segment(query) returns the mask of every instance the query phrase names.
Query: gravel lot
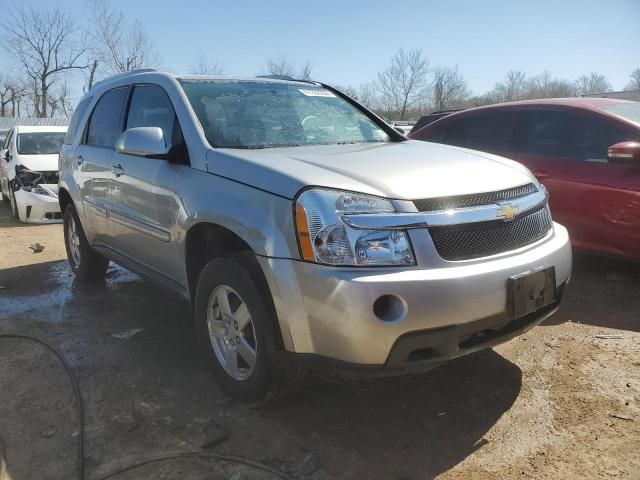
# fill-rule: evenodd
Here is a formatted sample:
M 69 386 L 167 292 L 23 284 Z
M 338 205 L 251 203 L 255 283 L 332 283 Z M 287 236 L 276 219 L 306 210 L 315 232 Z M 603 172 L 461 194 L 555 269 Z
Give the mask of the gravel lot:
M 193 450 L 208 444 L 211 452 L 244 457 L 282 470 L 297 478 L 395 479 L 614 478 L 640 479 L 640 266 L 577 254 L 572 282 L 561 312 L 538 328 L 497 348 L 457 360 L 424 375 L 404 378 L 344 380 L 317 374 L 307 380 L 300 392 L 281 404 L 262 411 L 233 403 L 221 392 L 198 355 L 187 305 L 134 275 L 112 266 L 104 283 L 88 287 L 75 284 L 66 262 L 60 225 L 27 226 L 14 223 L 5 204 L 0 211 L 0 333 L 31 334 L 51 343 L 65 355 L 80 382 L 86 410 L 86 462 L 89 479 L 161 452 Z M 54 357 L 37 345 L 0 339 L 0 435 L 5 445 L 9 479 L 73 479 L 77 435 L 75 406 L 69 381 Z M 116 478 L 262 479 L 276 476 L 230 461 L 185 459 L 144 466 Z M 133 329 L 143 329 L 128 339 L 112 336 Z M 27 247 L 37 241 L 46 248 L 36 255 Z

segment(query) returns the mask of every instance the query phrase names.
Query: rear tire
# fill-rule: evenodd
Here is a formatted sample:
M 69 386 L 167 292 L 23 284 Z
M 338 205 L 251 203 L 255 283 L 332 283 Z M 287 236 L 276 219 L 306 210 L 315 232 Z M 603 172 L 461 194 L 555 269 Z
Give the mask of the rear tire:
M 73 204 L 69 204 L 65 209 L 63 216 L 65 246 L 69 263 L 71 268 L 77 279 L 84 281 L 93 280 L 103 278 L 108 267 L 109 261 L 104 257 L 93 250 L 88 243 L 75 208 Z
M 233 399 L 264 404 L 282 397 L 296 386 L 304 376 L 303 368 L 284 354 L 278 346 L 280 333 L 274 308 L 267 289 L 261 285 L 259 267 L 253 258 L 245 255 L 236 255 L 226 258 L 219 258 L 209 261 L 200 274 L 195 295 L 195 318 L 198 337 L 203 353 L 219 384 Z

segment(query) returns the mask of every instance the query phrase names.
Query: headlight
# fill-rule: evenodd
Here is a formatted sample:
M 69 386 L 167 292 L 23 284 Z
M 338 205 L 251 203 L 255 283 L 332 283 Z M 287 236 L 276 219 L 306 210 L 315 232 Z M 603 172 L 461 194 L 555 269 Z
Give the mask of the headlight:
M 52 196 L 50 192 L 47 190 L 38 186 L 25 186 L 20 188 L 22 188 L 22 190 L 27 191 L 31 193 L 48 196 Z
M 369 195 L 321 188 L 314 188 L 305 191 L 298 196 L 295 206 L 295 216 L 296 230 L 303 260 L 333 265 L 348 266 L 378 266 L 395 265 L 399 266 L 414 265 L 415 261 L 407 232 L 399 230 L 362 230 L 351 228 L 342 221 L 342 214 L 395 213 L 392 203 L 385 199 Z

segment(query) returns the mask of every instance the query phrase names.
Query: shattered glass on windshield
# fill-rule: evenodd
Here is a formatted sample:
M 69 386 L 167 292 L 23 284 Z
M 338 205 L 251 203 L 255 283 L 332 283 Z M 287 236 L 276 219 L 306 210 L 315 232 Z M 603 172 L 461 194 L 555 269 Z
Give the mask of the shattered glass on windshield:
M 220 148 L 262 148 L 290 146 L 386 142 L 390 139 L 381 128 L 355 107 L 329 90 L 313 85 L 254 81 L 232 82 L 216 80 L 181 80 L 182 85 L 211 145 Z

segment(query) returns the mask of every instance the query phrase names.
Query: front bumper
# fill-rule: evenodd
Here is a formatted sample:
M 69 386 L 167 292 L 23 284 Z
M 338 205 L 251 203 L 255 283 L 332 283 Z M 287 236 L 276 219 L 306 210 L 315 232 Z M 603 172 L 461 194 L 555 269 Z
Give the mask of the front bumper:
M 416 350 L 438 347 L 425 358 L 418 358 L 422 363 L 462 355 L 506 340 L 540 322 L 549 312 L 540 311 L 524 324 L 510 327 L 499 335 L 466 347 L 463 343 L 470 334 L 503 327 L 507 317 L 507 281 L 510 277 L 541 267 L 555 266 L 556 285 L 560 293 L 569 279 L 571 271 L 571 249 L 566 228 L 556 224 L 549 237 L 519 252 L 472 262 L 445 262 L 437 267 L 417 267 L 397 269 L 339 268 L 285 259 L 260 258 L 272 293 L 286 348 L 297 353 L 315 354 L 353 364 L 383 366 L 393 369 L 410 367 L 398 352 L 408 335 L 421 338 L 418 343 L 413 342 L 407 358 Z M 404 309 L 402 314 L 390 321 L 382 321 L 374 312 L 373 304 L 383 295 L 394 295 L 401 299 Z M 442 334 L 443 329 L 451 328 L 464 334 L 454 341 L 450 331 L 444 350 L 428 340 Z M 477 332 L 472 331 L 474 322 L 479 322 Z
M 33 193 L 19 188 L 15 193 L 15 199 L 20 221 L 27 223 L 62 223 L 62 217 L 57 197 Z

